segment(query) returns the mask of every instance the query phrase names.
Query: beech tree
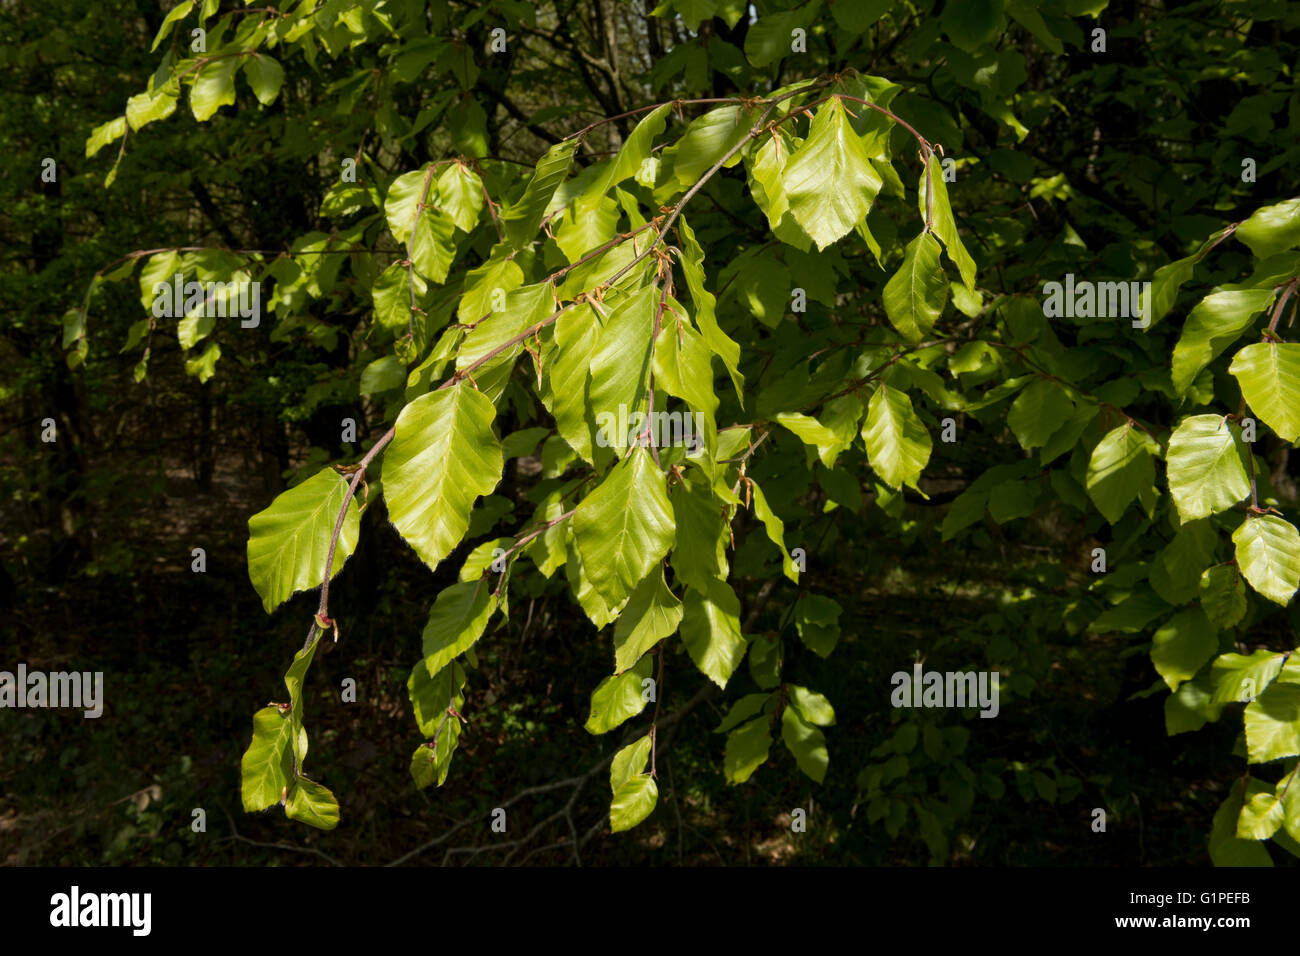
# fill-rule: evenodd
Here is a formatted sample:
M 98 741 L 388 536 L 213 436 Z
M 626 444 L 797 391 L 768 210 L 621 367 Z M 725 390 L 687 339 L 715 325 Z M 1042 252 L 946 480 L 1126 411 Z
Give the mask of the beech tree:
M 961 2 L 713 2 L 465 5 L 353 0 L 246 7 L 186 0 L 164 15 L 151 45 L 158 67 L 85 141 L 109 189 L 156 130 L 193 118 L 192 136 L 240 178 L 284 167 L 319 205 L 281 251 L 232 224 L 229 239 L 135 250 L 104 266 L 62 319 L 69 368 L 91 360 L 100 290 L 135 282 L 144 311 L 107 346 L 131 355 L 135 382 L 149 375 L 152 342 L 175 336 L 186 373 L 205 383 L 235 364 L 248 376 L 270 341 L 328 346 L 339 361 L 319 375 L 317 397 L 360 409 L 337 423 L 344 456 L 317 464 L 248 519 L 247 574 L 268 615 L 287 603 L 307 629 L 277 702 L 256 711 L 241 768 L 243 805 L 330 830 L 349 812 L 346 783 L 310 775 L 304 683 L 322 641 L 346 641 L 351 622 L 330 608 L 377 511 L 438 581 L 423 632 L 392 635 L 412 663 L 406 686 L 417 736 L 409 771 L 416 788 L 456 787 L 456 752 L 484 703 L 474 691 L 481 656 L 539 594 L 564 598 L 575 641 L 600 640 L 609 674 L 591 687 L 587 732 L 608 738 L 599 763 L 614 833 L 638 827 L 657 809 L 666 731 L 709 698 L 724 702 L 714 755 L 728 784 L 775 772 L 854 780 L 854 825 L 919 836 L 934 862 L 950 859 L 977 800 L 1078 801 L 1081 829 L 1123 812 L 1101 778 L 989 751 L 998 716 L 1033 713 L 1052 678 L 1047 646 L 1087 635 L 1130 634 L 1172 736 L 1224 721 L 1242 730 L 1238 775 L 1224 780 L 1207 847 L 1214 864 L 1271 864 L 1273 849 L 1300 856 L 1300 663 L 1293 660 L 1300 545 L 1287 453 L 1300 437 L 1300 344 L 1289 341 L 1300 273 L 1300 199 L 1294 193 L 1296 13 L 1281 3 Z M 913 541 L 995 567 L 1011 545 L 1045 549 L 1052 569 L 1003 593 L 1000 614 L 952 624 L 963 637 L 923 634 L 915 658 L 880 663 L 899 680 L 865 680 L 852 691 L 876 707 L 874 750 L 847 758 L 835 746 L 846 704 L 809 675 L 871 656 L 871 634 L 841 632 L 856 597 L 832 586 L 841 520 L 885 550 Z M 927 659 L 973 676 L 960 704 Z M 551 836 L 575 855 L 591 834 L 557 830 Z

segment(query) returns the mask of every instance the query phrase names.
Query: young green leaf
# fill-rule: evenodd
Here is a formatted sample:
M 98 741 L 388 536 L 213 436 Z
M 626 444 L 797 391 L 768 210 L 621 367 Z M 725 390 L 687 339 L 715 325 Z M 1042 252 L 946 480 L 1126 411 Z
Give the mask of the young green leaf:
M 1181 520 L 1185 522 L 1227 510 L 1250 495 L 1250 486 L 1243 460 L 1243 450 L 1239 443 L 1239 427 L 1217 414 L 1188 416 L 1179 425 L 1170 438 L 1167 456 L 1167 474 L 1170 492 L 1178 509 Z
M 615 756 L 610 771 L 612 798 L 610 815 L 612 832 L 621 832 L 635 827 L 653 812 L 657 802 L 657 785 L 653 777 L 643 770 L 649 758 L 652 744 L 651 737 L 647 735 L 621 749 Z
M 621 673 L 626 671 L 657 643 L 677 631 L 683 616 L 683 604 L 668 587 L 663 570 L 659 569 L 640 583 L 632 593 L 626 606 L 616 625 L 614 634 L 615 656 L 615 671 Z M 678 514 L 679 532 L 681 518 Z
M 1256 515 L 1252 514 L 1237 528 L 1232 537 L 1235 546 L 1236 562 L 1246 581 L 1259 593 L 1270 600 L 1286 606 L 1300 586 L 1300 534 L 1294 525 L 1279 517 L 1270 514 Z
M 782 738 L 787 748 L 794 756 L 801 771 L 819 784 L 824 782 L 829 759 L 824 736 L 821 730 L 811 724 L 798 713 L 795 707 L 787 707 L 782 714 Z
M 1111 430 L 1095 448 L 1090 458 L 1087 471 L 1087 495 L 1112 525 L 1118 521 L 1130 503 L 1154 484 L 1155 471 L 1152 456 L 1155 451 L 1154 441 L 1130 424 L 1126 423 Z
M 474 581 L 458 582 L 440 592 L 431 609 L 422 637 L 425 660 L 424 665 L 429 673 L 437 674 L 472 646 L 481 636 L 498 603 L 486 578 Z
M 469 526 L 469 514 L 477 497 L 491 493 L 500 479 L 504 464 L 499 443 L 491 427 L 496 411 L 491 401 L 464 381 L 451 387 L 428 393 L 407 404 L 397 419 L 395 436 L 384 457 L 382 474 L 390 521 L 426 564 L 433 568 L 459 543 Z
M 905 486 L 917 487 L 916 483 L 929 460 L 932 449 L 932 441 L 924 424 L 914 411 L 910 397 L 903 390 L 882 384 L 870 398 L 867 417 L 862 427 L 862 436 L 866 446 L 871 466 L 882 479 L 892 487 L 900 490 Z
M 820 107 L 811 124 L 808 137 L 790 159 L 782 173 L 782 183 L 791 215 L 821 250 L 834 243 L 865 219 L 882 184 L 882 179 L 873 166 L 862 142 L 849 124 L 843 103 L 837 98 L 832 98 Z
M 1186 321 L 1172 357 L 1172 380 L 1175 392 L 1181 395 L 1185 393 L 1201 370 L 1250 327 L 1256 315 L 1266 307 L 1273 297 L 1271 289 L 1244 289 L 1240 290 L 1218 290 L 1208 295 L 1193 308 Z
M 1238 380 L 1244 397 L 1252 410 L 1286 442 L 1293 443 L 1300 439 L 1300 343 L 1261 342 L 1244 347 L 1234 357 L 1228 371 Z
M 691 659 L 702 673 L 720 687 L 725 687 L 731 675 L 743 659 L 747 643 L 741 632 L 739 616 L 739 601 L 730 585 L 723 581 L 711 578 L 703 591 L 690 586 L 686 591 L 684 613 L 680 628 L 681 635 Z
M 626 671 L 603 679 L 592 692 L 589 717 L 584 728 L 590 733 L 598 735 L 614 729 L 643 710 L 647 702 L 643 689 L 643 681 L 652 675 L 653 659 L 648 654 Z
M 726 743 L 724 754 L 724 774 L 729 784 L 738 784 L 745 782 L 768 758 L 772 741 L 769 718 L 764 714 L 730 731 Z
M 934 232 L 942 242 L 950 259 L 957 267 L 963 283 L 968 290 L 973 290 L 976 271 L 975 263 L 961 241 L 951 207 L 944 179 L 942 166 L 937 156 L 931 152 L 929 159 L 929 170 L 921 172 L 918 190 L 918 208 L 924 222 L 928 212 L 932 220 Z M 926 199 L 933 184 L 933 202 Z
M 502 215 L 502 226 L 509 241 L 515 249 L 521 249 L 532 242 L 557 188 L 567 175 L 574 152 L 579 142 L 578 138 L 572 138 L 552 146 L 538 163 L 521 197 L 507 208 Z
M 236 102 L 234 78 L 234 74 L 241 58 L 237 56 L 229 56 L 206 63 L 199 71 L 191 88 L 190 99 L 191 110 L 196 120 L 201 122 L 207 121 L 222 105 L 232 105 Z
M 920 342 L 931 332 L 945 305 L 949 293 L 948 283 L 939 262 L 940 244 L 931 233 L 921 232 L 907 245 L 902 262 L 898 270 L 885 285 L 883 299 L 886 315 L 893 326 L 906 341 L 914 343 Z
M 647 449 L 639 447 L 632 450 L 579 505 L 573 518 L 575 542 L 585 571 L 597 591 L 610 605 L 621 605 L 656 564 L 666 555 L 674 540 L 673 510 L 665 489 L 664 476 L 655 466 Z
M 1182 682 L 1191 678 L 1214 654 L 1218 646 L 1217 631 L 1200 608 L 1189 608 L 1181 611 L 1156 631 L 1150 656 L 1157 671 L 1172 691 L 1176 691 Z
M 291 746 L 292 723 L 277 706 L 271 705 L 258 710 L 253 716 L 253 737 L 241 760 L 241 793 L 243 806 L 246 812 L 255 812 L 275 805 L 281 801 L 282 792 L 292 778 L 293 770 L 293 758 Z
M 354 499 L 348 500 L 348 480 L 332 469 L 325 468 L 303 483 L 279 495 L 268 508 L 250 517 L 247 562 L 250 580 L 262 598 L 265 610 L 269 613 L 298 591 L 317 587 L 323 584 L 330 539 L 340 510 L 347 500 L 347 508 L 335 549 L 330 576 L 336 575 L 356 547 L 359 536 L 359 510 Z

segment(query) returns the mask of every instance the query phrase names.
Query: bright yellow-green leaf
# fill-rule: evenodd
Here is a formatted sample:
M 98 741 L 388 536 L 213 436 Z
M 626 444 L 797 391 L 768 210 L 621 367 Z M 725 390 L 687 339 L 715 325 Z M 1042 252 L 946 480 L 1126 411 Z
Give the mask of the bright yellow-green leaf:
M 621 605 L 656 564 L 666 555 L 674 540 L 673 510 L 666 492 L 664 476 L 655 466 L 648 449 L 641 447 L 632 450 L 579 505 L 573 518 L 575 542 L 585 571 L 594 587 L 608 604 Z
M 1300 343 L 1261 342 L 1244 347 L 1234 357 L 1228 371 L 1237 378 L 1244 396 L 1252 411 L 1286 442 L 1295 443 L 1300 437 Z
M 330 538 L 340 510 L 347 500 L 347 509 L 334 553 L 331 577 L 339 571 L 356 546 L 359 535 L 359 510 L 354 498 L 349 501 L 348 480 L 331 468 L 324 468 L 311 478 L 278 496 L 269 507 L 250 518 L 247 557 L 249 576 L 268 614 L 297 591 L 318 587 L 323 583 Z
M 882 184 L 881 178 L 872 165 L 863 143 L 849 124 L 843 103 L 837 98 L 832 98 L 820 107 L 811 124 L 808 137 L 789 160 L 782 174 L 782 182 L 791 215 L 821 250 L 834 243 L 865 219 Z
M 395 437 L 384 455 L 382 477 L 390 521 L 426 564 L 433 568 L 458 544 L 468 528 L 471 508 L 478 497 L 492 492 L 501 477 L 504 463 L 499 443 L 491 427 L 496 411 L 491 402 L 464 380 L 451 387 L 428 393 L 407 404 L 397 419 Z
M 1170 492 L 1178 509 L 1181 520 L 1185 522 L 1227 510 L 1248 496 L 1250 488 L 1243 459 L 1243 450 L 1239 443 L 1239 426 L 1218 415 L 1187 416 L 1179 425 L 1170 438 L 1167 456 L 1167 474 Z
M 1254 590 L 1270 600 L 1282 605 L 1287 605 L 1300 585 L 1300 533 L 1290 522 L 1271 514 L 1249 515 L 1233 534 L 1237 564 L 1242 574 Z

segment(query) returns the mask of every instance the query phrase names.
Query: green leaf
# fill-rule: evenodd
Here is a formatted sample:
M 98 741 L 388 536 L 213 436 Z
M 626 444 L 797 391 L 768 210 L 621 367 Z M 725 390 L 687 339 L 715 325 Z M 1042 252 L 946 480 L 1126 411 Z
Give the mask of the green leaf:
M 264 54 L 256 53 L 242 60 L 246 76 L 259 102 L 263 105 L 271 105 L 279 94 L 283 82 L 284 72 L 278 61 Z
M 907 245 L 902 262 L 898 270 L 885 285 L 883 298 L 886 314 L 890 322 L 906 341 L 916 343 L 921 341 L 931 332 L 945 305 L 949 290 L 947 281 L 939 262 L 940 244 L 931 233 L 922 232 Z
M 1057 56 L 1061 56 L 1065 51 L 1060 39 L 1051 33 L 1037 8 L 1028 0 L 1013 0 L 1007 7 L 1007 13 L 1038 40 L 1048 51 Z
M 233 105 L 236 101 L 234 75 L 242 57 L 231 56 L 206 63 L 197 74 L 190 93 L 190 103 L 192 112 L 196 120 L 200 122 L 207 121 L 222 105 Z
M 96 127 L 86 141 L 85 148 L 85 158 L 90 158 L 105 146 L 119 139 L 127 132 L 127 120 L 125 116 L 119 116 Z
M 521 197 L 507 208 L 502 215 L 502 226 L 508 239 L 515 249 L 521 249 L 532 242 L 557 188 L 567 175 L 579 139 L 575 138 L 553 145 L 538 163 L 532 176 Z
M 647 734 L 619 750 L 615 755 L 611 764 L 610 777 L 612 791 L 616 793 L 621 787 L 643 771 L 649 759 L 653 740 Z
M 922 221 L 926 221 L 927 213 L 931 218 L 934 232 L 942 242 L 950 259 L 957 267 L 963 283 L 967 289 L 973 291 L 976 272 L 975 263 L 964 246 L 959 236 L 943 176 L 942 166 L 935 154 L 929 156 L 929 174 L 921 173 L 918 189 L 918 205 Z M 927 197 L 932 183 L 934 190 L 934 198 L 927 211 Z
M 611 789 L 613 795 L 610 814 L 612 832 L 621 832 L 635 827 L 653 812 L 657 802 L 657 785 L 650 774 L 642 771 L 650 755 L 651 741 L 648 734 L 619 751 L 615 756 L 611 769 Z
M 290 788 L 286 805 L 286 815 L 290 818 L 307 824 L 320 830 L 331 830 L 338 826 L 339 810 L 337 801 L 332 792 L 324 786 L 305 777 L 298 776 Z
M 341 508 L 347 500 L 347 508 L 335 550 L 330 577 L 336 575 L 356 547 L 359 535 L 359 510 L 355 500 L 348 495 L 348 480 L 330 468 L 325 468 L 303 483 L 279 495 L 268 508 L 250 517 L 247 561 L 250 580 L 261 597 L 268 614 L 298 591 L 315 588 L 323 583 L 330 539 Z
M 1241 621 L 1247 610 L 1245 585 L 1235 565 L 1219 565 L 1205 570 L 1200 577 L 1198 591 L 1201 605 L 1212 622 L 1219 628 L 1231 628 Z
M 754 512 L 764 527 L 770 541 L 777 546 L 782 556 L 783 572 L 788 579 L 797 584 L 799 573 L 784 543 L 784 524 L 771 508 L 760 486 L 751 480 Z
M 1205 297 L 1192 310 L 1185 323 L 1172 357 L 1172 380 L 1175 391 L 1180 395 L 1185 394 L 1198 374 L 1230 344 L 1251 326 L 1256 315 L 1267 306 L 1274 294 L 1271 289 L 1217 290 Z
M 657 340 L 653 355 L 653 369 L 656 382 L 671 395 L 684 401 L 693 410 L 711 420 L 720 404 L 713 388 L 712 354 L 700 334 L 684 323 L 678 328 L 672 321 L 666 321 Z M 716 432 L 716 423 L 711 429 Z
M 823 783 L 828 763 L 828 754 L 823 733 L 800 716 L 793 707 L 787 707 L 782 714 L 782 738 L 787 748 L 794 756 L 799 767 L 805 774 L 818 783 Z
M 610 812 L 611 832 L 616 833 L 628 830 L 636 826 L 649 816 L 655 808 L 658 794 L 656 781 L 648 773 L 635 776 L 614 793 Z
M 405 334 L 411 322 L 410 300 L 411 278 L 406 268 L 399 263 L 393 263 L 380 274 L 371 287 L 372 302 L 376 320 L 383 326 L 399 334 Z M 423 304 L 427 288 L 425 280 L 416 273 L 413 281 L 417 307 Z
M 410 238 L 421 200 L 425 195 L 426 183 L 431 181 L 432 169 L 421 169 L 398 176 L 389 186 L 384 203 L 384 212 L 389 228 L 397 242 L 406 244 Z M 424 201 L 432 201 L 432 197 L 427 197 Z
M 1252 410 L 1284 441 L 1294 444 L 1300 437 L 1300 343 L 1261 342 L 1244 347 L 1234 357 L 1228 371 L 1239 381 L 1243 396 Z
M 154 52 L 161 43 L 171 32 L 175 23 L 186 17 L 194 5 L 193 0 L 184 0 L 170 10 L 160 26 L 152 44 L 150 52 Z
M 1165 697 L 1164 708 L 1166 733 L 1171 736 L 1181 733 L 1197 731 L 1209 721 L 1215 721 L 1219 719 L 1223 705 L 1214 703 L 1209 689 L 1209 675 L 1204 675 L 1182 683 L 1176 692 Z
M 289 790 L 289 800 L 285 805 L 285 816 L 320 830 L 332 830 L 338 826 L 338 802 L 328 788 L 304 777 L 295 778 Z
M 582 558 L 576 546 L 571 521 L 566 526 L 566 555 L 565 566 L 566 578 L 575 597 L 595 627 L 601 629 L 618 617 L 627 602 L 608 604 L 592 584 Z
M 426 564 L 433 568 L 459 543 L 468 529 L 470 512 L 477 497 L 491 493 L 500 479 L 504 464 L 499 443 L 491 427 L 496 411 L 490 400 L 463 381 L 451 387 L 427 393 L 408 404 L 397 418 L 395 436 L 384 456 L 382 474 L 390 521 Z
M 716 579 L 725 580 L 729 571 L 726 550 L 728 535 L 718 502 L 705 482 L 694 470 L 687 472 L 685 481 L 674 483 L 669 492 L 676 524 L 676 538 L 671 560 L 676 579 L 698 590 L 707 590 L 709 581 Z
M 437 179 L 438 206 L 456 227 L 468 233 L 475 226 L 484 204 L 483 184 L 478 174 L 463 164 L 458 162 L 447 165 Z M 477 321 L 477 315 L 467 321 Z
M 1158 559 L 1150 565 L 1148 580 L 1157 593 L 1170 604 L 1175 606 L 1188 603 L 1197 597 L 1199 582 L 1203 572 L 1213 563 L 1219 538 L 1209 520 L 1199 519 L 1182 525 L 1171 542 L 1161 550 Z
M 645 405 L 651 367 L 653 322 L 660 291 L 652 285 L 642 287 L 620 302 L 603 324 L 591 362 L 589 395 L 591 412 L 603 426 L 597 436 L 622 454 L 628 446 L 628 435 L 619 433 L 618 428 L 607 425 L 608 419 L 628 421 L 632 412 L 642 410 Z
M 1252 779 L 1249 783 L 1251 791 L 1260 786 L 1260 789 L 1250 794 L 1239 815 L 1236 834 L 1239 839 L 1250 840 L 1262 840 L 1270 838 L 1282 825 L 1284 818 L 1284 807 L 1273 790 Z
M 1183 522 L 1205 517 L 1231 508 L 1250 494 L 1250 487 L 1245 468 L 1238 426 L 1217 415 L 1210 414 L 1186 417 L 1170 437 L 1167 458 L 1167 473 L 1170 492 Z
M 292 722 L 276 706 L 272 705 L 258 710 L 253 716 L 253 737 L 241 760 L 241 792 L 243 807 L 246 812 L 256 812 L 278 804 L 293 775 L 293 759 L 291 746 Z
M 625 140 L 616 156 L 607 166 L 602 176 L 598 176 L 593 184 L 575 204 L 575 209 L 590 210 L 615 186 L 636 175 L 645 160 L 651 156 L 655 139 L 663 133 L 671 107 L 671 103 L 662 103 L 641 120 Z
M 584 569 L 598 593 L 610 604 L 621 605 L 656 564 L 666 555 L 674 540 L 673 510 L 665 489 L 664 476 L 655 466 L 647 449 L 639 447 L 632 450 L 579 505 L 573 518 L 575 542 Z
M 882 383 L 872 396 L 868 405 L 868 414 L 861 429 L 871 466 L 882 479 L 892 487 L 900 490 L 905 486 L 917 487 L 916 483 L 931 455 L 932 442 L 924 424 L 914 411 L 910 397 L 901 389 L 888 387 Z
M 409 243 L 410 258 L 417 272 L 435 284 L 441 284 L 445 281 L 455 256 L 456 248 L 454 240 L 455 226 L 450 218 L 434 208 L 426 208 L 414 224 Z
M 547 281 L 514 289 L 504 295 L 504 308 L 493 312 L 468 333 L 457 355 L 456 364 L 458 370 L 467 370 L 507 342 L 548 318 L 554 311 L 554 289 Z M 490 401 L 495 401 L 501 394 L 515 362 L 523 350 L 523 342 L 518 342 L 476 367 L 471 373 L 481 393 Z
M 1234 235 L 1248 246 L 1257 259 L 1263 259 L 1282 251 L 1300 245 L 1300 196 L 1271 206 L 1260 208 L 1236 229 Z
M 835 722 L 835 714 L 832 706 L 825 696 L 801 686 L 791 684 L 787 687 L 790 702 L 807 723 L 819 726 L 832 726 Z
M 843 398 L 853 398 L 857 401 L 856 410 L 857 417 L 853 419 L 852 426 L 838 432 L 811 416 L 793 412 L 781 412 L 774 416 L 774 420 L 793 433 L 805 443 L 817 449 L 819 458 L 828 469 L 833 468 L 839 455 L 849 447 L 857 431 L 857 419 L 861 416 L 862 406 L 855 396 L 850 395 Z M 842 405 L 839 409 L 850 409 L 849 405 Z M 828 412 L 833 403 L 829 403 L 827 407 Z
M 945 5 L 940 21 L 944 32 L 952 43 L 971 54 L 994 41 L 1005 28 L 1005 0 L 962 0 L 962 2 Z
M 1257 699 L 1246 706 L 1244 714 L 1245 734 L 1250 763 L 1260 763 L 1300 754 L 1300 684 L 1285 680 L 1285 672 L 1282 677 L 1269 685 Z
M 692 587 L 686 589 L 684 613 L 680 628 L 680 633 L 689 655 L 699 670 L 720 687 L 725 687 L 731 675 L 743 659 L 747 644 L 741 632 L 739 616 L 740 606 L 734 591 L 725 581 L 710 579 L 703 590 Z
M 803 12 L 801 8 L 762 16 L 750 24 L 744 39 L 744 54 L 752 65 L 760 69 L 791 54 L 792 32 L 795 28 L 803 26 Z
M 757 715 L 772 697 L 771 693 L 758 693 L 744 696 L 735 702 L 714 732 L 719 733 L 726 733 Z
M 781 176 L 791 215 L 821 250 L 834 243 L 865 219 L 882 184 L 882 179 L 873 166 L 862 142 L 848 122 L 843 103 L 837 98 L 832 98 L 820 107 L 811 124 L 808 137 L 790 159 Z
M 626 671 L 603 679 L 592 692 L 589 717 L 584 727 L 588 732 L 597 735 L 610 731 L 641 712 L 647 704 L 643 690 L 643 681 L 652 675 L 653 660 L 648 654 Z
M 585 461 L 593 463 L 593 448 L 597 440 L 593 433 L 595 424 L 588 411 L 588 376 L 600 334 L 600 327 L 591 306 L 584 302 L 560 316 L 554 326 L 555 353 L 550 365 L 551 410 L 561 437 Z
M 671 148 L 673 153 L 673 174 L 680 186 L 686 188 L 695 184 L 698 179 L 734 147 L 746 139 L 751 128 L 760 115 L 759 111 L 733 106 L 725 106 L 708 112 L 692 121 L 679 141 Z M 724 165 L 724 169 L 741 162 L 737 152 Z
M 1212 666 L 1211 677 L 1214 684 L 1213 701 L 1220 704 L 1247 703 L 1257 698 L 1281 671 L 1286 659 L 1286 655 L 1261 649 L 1249 655 L 1226 653 L 1219 656 Z
M 799 637 L 808 648 L 822 658 L 828 658 L 840 638 L 839 618 L 842 612 L 841 605 L 829 597 L 808 593 L 797 600 L 793 610 L 794 621 Z
M 453 717 L 450 722 L 443 721 L 448 715 L 447 707 L 453 707 L 459 712 L 463 703 L 463 691 L 468 675 L 464 666 L 454 661 L 438 671 L 436 676 L 430 677 L 426 662 L 422 659 L 413 666 L 407 681 L 408 694 L 420 732 L 431 739 L 442 725 L 444 735 L 452 731 L 452 725 L 459 726 Z M 440 738 L 440 751 L 444 750 Z
M 1214 817 L 1209 843 L 1210 857 L 1215 866 L 1255 866 L 1272 867 L 1272 861 L 1267 851 L 1261 843 L 1253 840 L 1243 840 L 1237 837 L 1237 824 L 1243 805 L 1242 787 L 1234 785 L 1227 799 L 1221 804 Z
M 1023 449 L 1029 450 L 1033 448 L 1045 446 L 1050 438 L 1073 417 L 1075 406 L 1064 390 L 1054 382 L 1046 379 L 1037 379 L 1018 395 L 1007 414 L 1007 424 Z
M 361 395 L 371 395 L 404 387 L 407 377 L 407 373 L 405 368 L 396 356 L 386 355 L 369 363 L 362 372 L 359 389 Z
M 768 758 L 772 740 L 768 716 L 760 716 L 730 731 L 726 743 L 724 754 L 724 774 L 730 784 L 744 783 Z
M 1266 515 L 1249 515 L 1233 534 L 1237 564 L 1242 574 L 1254 590 L 1270 600 L 1282 605 L 1288 604 L 1300 585 L 1300 532 L 1291 524 L 1278 516 Z
M 425 666 L 429 673 L 436 674 L 471 647 L 481 637 L 486 625 L 497 605 L 491 586 L 485 579 L 455 583 L 441 591 L 435 601 L 422 635 Z
M 1189 608 L 1181 611 L 1157 630 L 1153 640 L 1151 659 L 1157 671 L 1172 691 L 1176 691 L 1181 683 L 1192 678 L 1197 672 L 1214 654 L 1218 647 L 1217 631 L 1201 609 Z
M 744 376 L 739 372 L 740 348 L 718 325 L 715 314 L 716 298 L 705 287 L 703 266 L 704 252 L 684 218 L 678 218 L 677 229 L 683 240 L 683 255 L 678 259 L 696 310 L 695 319 L 706 343 L 712 352 L 721 358 L 732 380 L 738 401 L 743 405 L 743 392 Z
M 641 582 L 632 593 L 626 606 L 616 625 L 614 634 L 615 654 L 615 670 L 620 673 L 627 670 L 658 642 L 676 632 L 683 617 L 683 604 L 668 587 L 664 573 L 661 569 Z M 681 531 L 679 515 L 679 536 Z
M 1127 423 L 1111 430 L 1094 449 L 1089 461 L 1087 473 L 1087 494 L 1110 524 L 1115 524 L 1123 514 L 1130 502 L 1153 486 L 1155 474 L 1152 457 L 1155 447 L 1151 438 Z
M 178 97 L 176 93 L 168 93 L 161 90 L 157 90 L 152 93 L 146 92 L 131 97 L 128 101 L 126 111 L 126 121 L 132 130 L 138 130 L 149 123 L 163 119 L 171 115 L 175 110 Z

